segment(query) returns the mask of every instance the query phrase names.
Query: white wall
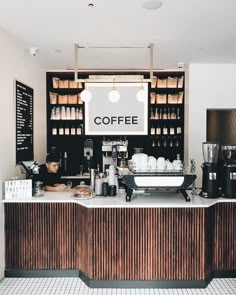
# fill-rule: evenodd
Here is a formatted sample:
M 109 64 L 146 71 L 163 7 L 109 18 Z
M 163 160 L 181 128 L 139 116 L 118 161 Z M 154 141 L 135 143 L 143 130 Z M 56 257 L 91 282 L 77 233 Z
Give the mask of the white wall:
M 20 175 L 20 168 L 15 166 L 15 124 L 14 79 L 18 80 L 33 88 L 34 90 L 34 149 L 35 159 L 40 162 L 44 162 L 46 151 L 46 101 L 45 94 L 46 76 L 45 71 L 37 62 L 37 57 L 26 55 L 23 45 L 17 41 L 14 37 L 10 35 L 0 28 L 0 79 L 1 83 L 0 94 L 0 134 L 1 138 L 0 145 L 1 145 L 0 152 L 0 280 L 4 275 L 5 262 L 4 255 L 4 210 L 2 201 L 3 195 L 3 184 L 4 180 L 10 177 Z
M 197 169 L 197 187 L 201 187 L 202 176 L 201 165 L 203 161 L 202 150 L 202 142 L 206 141 L 206 112 L 207 108 L 236 108 L 236 64 L 191 64 L 189 68 L 189 158 L 195 158 Z

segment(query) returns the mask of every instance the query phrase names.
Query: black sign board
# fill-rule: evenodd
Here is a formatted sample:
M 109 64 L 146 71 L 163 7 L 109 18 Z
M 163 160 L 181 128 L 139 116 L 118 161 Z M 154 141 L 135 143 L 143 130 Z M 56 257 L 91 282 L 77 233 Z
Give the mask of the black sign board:
M 29 161 L 34 159 L 33 151 L 33 96 L 34 90 L 26 85 L 18 81 L 15 81 L 16 109 L 16 161 L 17 165 L 20 161 Z

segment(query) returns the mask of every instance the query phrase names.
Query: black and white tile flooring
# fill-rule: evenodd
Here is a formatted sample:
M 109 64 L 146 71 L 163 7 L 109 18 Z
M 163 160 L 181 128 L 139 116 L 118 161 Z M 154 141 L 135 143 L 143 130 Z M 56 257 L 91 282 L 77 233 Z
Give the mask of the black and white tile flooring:
M 0 283 L 0 294 L 3 295 L 236 295 L 236 278 L 220 279 L 213 279 L 206 289 L 201 289 L 90 289 L 78 278 L 5 278 Z

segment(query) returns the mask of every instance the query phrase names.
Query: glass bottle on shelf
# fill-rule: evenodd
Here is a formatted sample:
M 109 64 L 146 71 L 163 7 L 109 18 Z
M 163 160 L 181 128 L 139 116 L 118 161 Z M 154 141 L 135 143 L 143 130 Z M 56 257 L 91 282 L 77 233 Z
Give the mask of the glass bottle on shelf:
M 64 130 L 63 126 L 60 126 L 59 129 L 59 135 L 64 135 Z
M 152 143 L 152 147 L 155 147 L 155 140 L 153 139 Z
M 50 120 L 51 118 L 51 120 L 55 120 L 56 118 L 56 109 L 54 106 L 51 110 Z
M 71 120 L 75 120 L 75 107 L 72 107 L 71 110 L 70 118 Z
M 155 119 L 159 119 L 159 117 L 158 108 L 155 108 Z
M 76 108 L 75 113 L 75 119 L 78 120 L 79 118 L 79 108 Z
M 174 135 L 175 133 L 175 128 L 172 126 L 170 126 L 170 135 Z
M 177 115 L 177 118 L 179 121 L 180 117 L 180 110 L 181 109 L 177 108 L 177 113 L 176 111 Z
M 161 140 L 159 136 L 157 139 L 157 147 L 161 147 Z
M 151 108 L 150 117 L 150 119 L 154 119 L 154 113 L 153 108 Z
M 182 129 L 179 125 L 179 127 L 177 127 L 177 132 L 175 133 L 179 134 L 182 134 Z
M 171 115 L 170 108 L 168 108 L 167 113 L 167 118 L 170 119 L 171 119 Z
M 72 124 L 71 131 L 71 135 L 75 135 L 76 134 L 76 130 L 74 126 Z
M 83 113 L 82 108 L 79 108 L 79 120 L 83 120 Z
M 164 124 L 163 131 L 163 135 L 168 135 L 168 129 Z
M 164 108 L 163 113 L 163 119 L 166 120 L 167 118 L 167 113 L 166 108 Z
M 81 127 L 79 124 L 76 129 L 76 133 L 77 135 L 81 135 L 82 134 Z
M 171 113 L 171 119 L 176 119 L 176 115 L 175 108 L 172 108 Z
M 66 126 L 64 131 L 65 135 L 70 135 L 70 130 L 68 126 Z
M 151 135 L 155 135 L 155 129 L 152 125 L 151 130 Z
M 57 135 L 57 130 L 56 126 L 53 126 L 52 131 L 52 135 Z
M 161 129 L 159 125 L 158 125 L 156 129 L 156 133 L 157 135 L 161 135 Z

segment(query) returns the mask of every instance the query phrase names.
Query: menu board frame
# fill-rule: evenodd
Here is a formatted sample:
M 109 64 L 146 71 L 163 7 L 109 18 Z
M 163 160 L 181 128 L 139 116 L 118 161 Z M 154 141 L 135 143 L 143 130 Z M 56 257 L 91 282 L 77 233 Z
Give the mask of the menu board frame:
M 33 104 L 34 98 L 34 90 L 33 88 L 18 80 L 15 80 L 14 86 L 15 90 L 15 107 L 16 115 L 15 113 L 16 122 L 16 126 L 15 130 L 16 134 L 16 164 L 18 164 L 22 161 L 30 161 L 34 159 L 34 144 L 33 146 L 34 138 L 33 130 L 34 124 L 33 126 L 34 120 Z

